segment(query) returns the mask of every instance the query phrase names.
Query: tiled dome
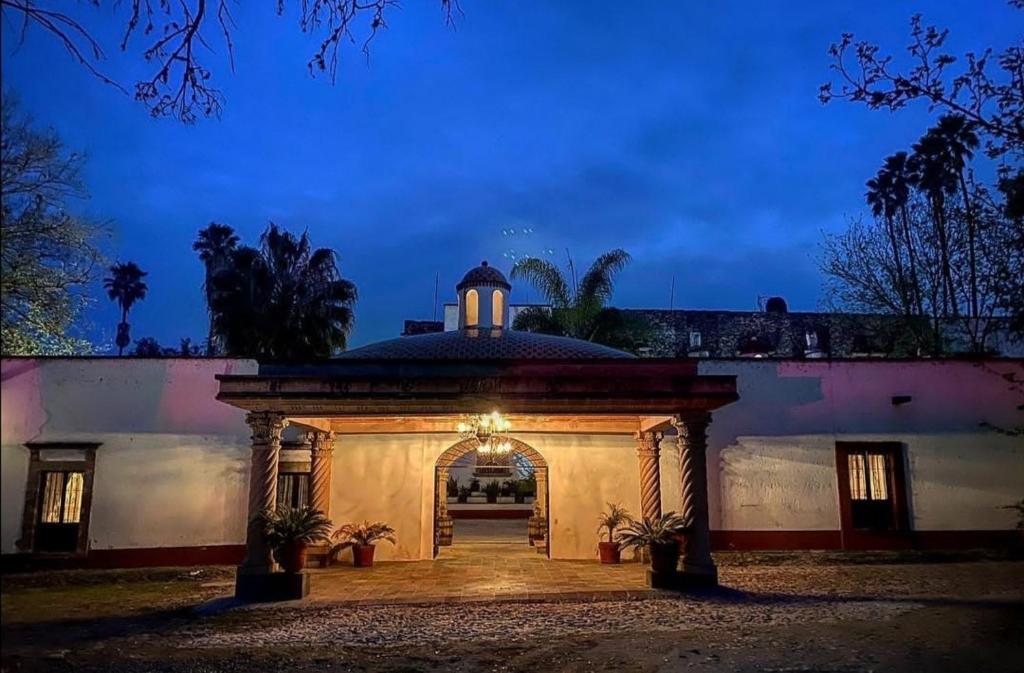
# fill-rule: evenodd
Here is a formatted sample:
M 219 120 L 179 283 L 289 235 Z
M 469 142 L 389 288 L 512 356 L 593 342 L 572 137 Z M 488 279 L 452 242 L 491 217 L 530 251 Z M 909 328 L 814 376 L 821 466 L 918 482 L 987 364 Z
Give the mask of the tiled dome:
M 487 261 L 483 261 L 480 266 L 470 270 L 463 278 L 456 287 L 457 292 L 466 287 L 477 286 L 501 287 L 511 291 L 511 286 L 503 274 L 498 269 L 489 266 Z
M 576 339 L 511 330 L 470 328 L 460 330 L 398 338 L 375 343 L 342 353 L 339 359 L 359 359 L 459 360 L 464 359 L 498 360 L 543 359 L 549 360 L 580 359 L 634 358 L 631 354 L 598 344 Z

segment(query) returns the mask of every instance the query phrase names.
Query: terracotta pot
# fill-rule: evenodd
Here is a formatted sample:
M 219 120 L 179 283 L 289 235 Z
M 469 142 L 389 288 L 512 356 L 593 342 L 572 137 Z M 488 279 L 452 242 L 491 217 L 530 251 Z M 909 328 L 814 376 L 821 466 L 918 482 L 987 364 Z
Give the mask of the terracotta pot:
M 680 546 L 678 542 L 668 542 L 666 543 L 651 543 L 648 548 L 651 560 L 651 569 L 656 573 L 662 573 L 666 574 L 676 572 L 678 563 L 680 556 Z
M 353 561 L 355 567 L 372 567 L 374 562 L 374 557 L 375 545 L 355 545 L 353 548 Z
M 302 542 L 290 542 L 281 547 L 278 555 L 280 564 L 286 573 L 297 573 L 303 570 L 306 564 L 307 544 Z
M 612 542 L 607 542 L 601 541 L 599 545 L 600 560 L 602 564 L 616 564 L 620 563 L 620 547 L 618 543 Z

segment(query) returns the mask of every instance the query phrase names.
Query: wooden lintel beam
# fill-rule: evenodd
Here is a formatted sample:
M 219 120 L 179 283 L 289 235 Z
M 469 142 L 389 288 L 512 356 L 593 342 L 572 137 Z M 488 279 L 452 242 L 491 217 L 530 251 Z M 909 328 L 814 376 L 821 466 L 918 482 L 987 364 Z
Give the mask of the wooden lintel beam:
M 529 416 L 509 415 L 512 426 L 511 433 L 540 433 L 605 434 L 631 434 L 636 432 L 640 426 L 638 416 Z M 459 421 L 459 416 L 392 417 L 336 417 L 330 420 L 330 429 L 339 434 L 390 434 L 413 433 L 453 433 Z M 304 422 L 303 418 L 295 422 Z
M 289 425 L 304 427 L 310 430 L 327 432 L 332 430 L 332 420 L 327 418 L 288 417 Z
M 662 432 L 671 427 L 671 421 L 672 417 L 668 416 L 645 416 L 639 418 L 639 432 Z

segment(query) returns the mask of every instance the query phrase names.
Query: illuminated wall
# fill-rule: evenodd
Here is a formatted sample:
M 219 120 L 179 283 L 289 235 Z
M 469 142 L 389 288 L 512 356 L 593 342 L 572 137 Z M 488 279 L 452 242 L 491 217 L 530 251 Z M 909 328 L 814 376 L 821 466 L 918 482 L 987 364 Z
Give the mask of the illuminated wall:
M 1023 425 L 1020 397 L 1000 375 L 1013 371 L 1024 379 L 1021 362 L 980 366 L 965 362 L 840 362 L 701 361 L 701 374 L 737 374 L 741 401 L 717 412 L 710 429 L 708 462 L 712 529 L 719 531 L 834 531 L 839 527 L 835 453 L 836 440 L 898 441 L 904 444 L 912 526 L 919 531 L 975 531 L 1012 529 L 1016 518 L 1004 506 L 1024 497 L 1024 440 L 990 429 Z M 254 373 L 257 365 L 244 359 L 6 359 L 2 364 L 2 495 L 1 551 L 11 553 L 20 534 L 29 441 L 99 442 L 90 535 L 95 550 L 240 545 L 244 540 L 250 435 L 241 411 L 215 401 L 217 373 Z M 453 434 L 339 436 L 335 452 L 332 518 L 336 521 L 386 520 L 398 529 L 399 545 L 379 548 L 381 559 L 424 559 L 431 554 L 434 465 L 438 456 L 459 439 Z M 596 553 L 596 515 L 611 501 L 639 511 L 638 467 L 632 437 L 517 433 L 550 464 L 552 555 L 556 558 L 593 558 Z M 679 509 L 678 457 L 673 437 L 663 442 L 662 489 L 665 510 Z M 893 395 L 910 395 L 910 403 L 893 406 Z

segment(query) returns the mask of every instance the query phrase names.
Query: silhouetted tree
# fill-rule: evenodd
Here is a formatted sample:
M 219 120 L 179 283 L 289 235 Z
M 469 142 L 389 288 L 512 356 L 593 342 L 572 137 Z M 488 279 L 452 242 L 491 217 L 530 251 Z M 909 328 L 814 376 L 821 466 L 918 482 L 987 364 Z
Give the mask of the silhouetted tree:
M 898 110 L 917 100 L 925 101 L 931 108 L 963 116 L 986 140 L 986 150 L 990 157 L 1000 157 L 1009 153 L 1021 156 L 1024 150 L 1024 50 L 1017 43 L 994 54 L 992 47 L 966 53 L 959 73 L 952 72 L 959 59 L 943 49 L 950 30 L 922 24 L 922 16 L 918 14 L 911 18 L 911 41 L 907 49 L 911 60 L 904 70 L 895 58 L 870 41 L 856 40 L 852 34 L 846 33 L 828 49 L 833 62 L 829 68 L 838 76 L 839 86 L 831 81 L 820 86 L 819 99 L 826 103 L 836 98 L 865 104 L 872 109 Z M 1024 10 L 1024 0 L 1010 0 L 1010 6 Z M 992 65 L 999 69 L 992 73 Z
M 13 93 L 3 95 L 0 128 L 0 216 L 0 352 L 5 355 L 71 354 L 90 350 L 90 343 L 68 335 L 88 302 L 87 289 L 103 259 L 96 242 L 104 233 L 103 227 L 72 214 L 73 200 L 87 197 L 80 175 L 83 157 L 66 149 L 54 131 L 35 129 L 31 119 L 20 112 Z
M 212 294 L 213 290 L 211 279 L 230 264 L 232 255 L 238 246 L 239 238 L 231 226 L 212 222 L 205 228 L 199 231 L 196 240 L 193 244 L 193 250 L 197 251 L 200 259 L 204 263 L 205 277 L 203 287 L 208 307 L 212 306 L 213 302 Z M 206 349 L 209 356 L 220 352 L 220 345 L 216 343 L 213 327 L 212 313 L 209 318 L 209 324 Z
M 516 262 L 511 271 L 512 278 L 525 280 L 531 283 L 551 305 L 550 311 L 539 307 L 530 307 L 518 314 L 513 325 L 515 329 L 576 338 L 595 342 L 621 349 L 635 350 L 648 334 L 647 326 L 627 316 L 617 309 L 606 306 L 613 292 L 615 275 L 627 265 L 631 258 L 624 250 L 616 249 L 599 256 L 580 280 L 570 255 L 565 273 L 550 261 L 533 257 L 524 258 Z
M 117 329 L 116 344 L 118 348 L 118 356 L 123 355 L 124 348 L 131 342 L 130 335 L 130 326 L 127 321 L 129 312 L 136 301 L 144 300 L 148 289 L 146 284 L 142 279 L 148 274 L 143 271 L 133 262 L 115 263 L 110 269 L 110 276 L 105 278 L 103 282 L 109 298 L 117 303 L 121 310 L 121 320 Z
M 334 251 L 326 248 L 312 249 L 307 232 L 298 237 L 271 224 L 261 238 L 259 248 L 239 247 L 232 253 L 230 264 L 211 279 L 214 288 L 210 307 L 216 337 L 229 355 L 281 361 L 329 357 L 346 348 L 348 336 L 354 321 L 353 307 L 357 297 L 356 285 L 341 277 Z
M 181 339 L 178 348 L 168 347 L 161 346 L 155 337 L 144 337 L 135 341 L 135 345 L 130 355 L 134 357 L 191 357 L 199 355 L 199 349 L 192 345 L 190 338 L 186 337 Z
M 207 65 L 206 56 L 213 53 L 210 33 L 218 33 L 230 67 L 234 71 L 233 33 L 236 27 L 228 0 L 188 0 L 170 1 L 134 0 L 124 3 L 96 0 L 86 4 L 113 12 L 122 12 L 119 49 L 127 52 L 133 39 L 140 37 L 148 41 L 141 53 L 150 73 L 130 87 L 124 86 L 102 72 L 99 64 L 104 59 L 105 47 L 88 27 L 79 10 L 60 0 L 0 0 L 0 14 L 23 31 L 31 26 L 51 35 L 72 57 L 98 79 L 126 93 L 133 87 L 134 98 L 146 105 L 153 117 L 172 117 L 187 123 L 195 121 L 198 115 L 219 116 L 224 100 L 223 93 L 216 87 L 213 68 Z M 307 64 L 310 74 L 325 71 L 334 82 L 342 44 L 349 42 L 360 42 L 363 54 L 368 57 L 370 44 L 378 32 L 387 27 L 386 11 L 398 3 L 394 0 L 302 0 L 292 3 L 278 0 L 263 6 L 274 6 L 279 15 L 283 15 L 290 3 L 298 10 L 298 23 L 302 32 L 319 36 L 319 46 Z M 446 22 L 453 26 L 454 14 L 461 12 L 457 0 L 439 0 Z

